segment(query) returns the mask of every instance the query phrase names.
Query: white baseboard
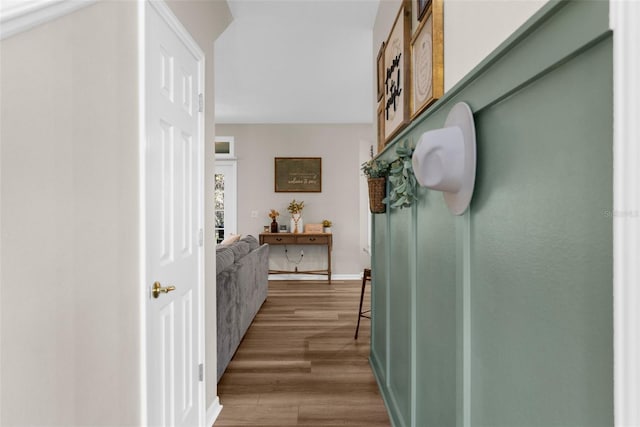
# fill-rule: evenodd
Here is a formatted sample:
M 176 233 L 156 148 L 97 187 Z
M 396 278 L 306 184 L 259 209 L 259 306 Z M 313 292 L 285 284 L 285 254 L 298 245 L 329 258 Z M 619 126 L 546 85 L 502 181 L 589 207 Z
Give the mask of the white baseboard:
M 219 401 L 219 397 L 216 396 L 215 400 L 207 410 L 206 415 L 206 427 L 210 427 L 213 426 L 216 420 L 223 408 Z
M 316 281 L 319 280 L 327 280 L 327 275 L 301 274 L 269 274 L 269 280 L 296 280 L 303 281 L 312 280 Z M 334 281 L 361 280 L 362 276 L 362 273 L 357 273 L 355 274 L 332 274 L 331 278 L 333 282 Z

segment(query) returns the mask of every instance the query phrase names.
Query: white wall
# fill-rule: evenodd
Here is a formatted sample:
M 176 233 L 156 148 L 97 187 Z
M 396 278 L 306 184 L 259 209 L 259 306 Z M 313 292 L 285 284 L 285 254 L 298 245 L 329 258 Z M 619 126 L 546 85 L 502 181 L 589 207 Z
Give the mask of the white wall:
M 138 215 L 137 167 L 138 159 L 136 61 L 136 6 L 134 2 L 103 2 L 1 41 L 1 174 L 2 244 L 1 293 L 2 320 L 1 339 L 2 425 L 138 425 L 140 414 L 139 360 Z
M 178 18 L 191 34 L 205 54 L 205 190 L 205 329 L 206 407 L 210 407 L 217 396 L 216 341 L 216 299 L 215 284 L 216 276 L 215 241 L 213 237 L 214 221 L 214 173 L 215 133 L 214 60 L 214 42 L 230 23 L 232 18 L 226 1 L 176 0 L 166 2 Z
M 2 257 L 0 264 L 0 383 L 0 425 L 14 426 L 27 425 L 140 425 L 140 353 L 139 248 L 137 46 L 136 2 L 105 1 L 1 41 L 0 218 Z M 173 1 L 171 7 L 207 53 L 206 140 L 214 139 L 213 42 L 231 19 L 226 2 Z M 212 337 L 207 340 L 207 405 L 215 399 L 215 291 L 206 295 L 208 306 L 213 306 Z M 215 256 L 208 255 L 205 265 L 209 290 L 215 277 Z M 207 253 L 215 254 L 211 244 Z M 212 143 L 206 150 L 213 154 Z
M 238 233 L 258 235 L 270 221 L 267 215 L 272 207 L 282 214 L 277 220 L 288 224 L 290 216 L 285 208 L 292 199 L 305 201 L 303 219 L 305 223 L 317 223 L 326 218 L 333 221 L 334 244 L 332 260 L 334 274 L 343 275 L 360 274 L 369 261 L 363 249 L 367 241 L 367 236 L 362 234 L 360 217 L 361 213 L 360 164 L 371 143 L 371 124 L 335 125 L 241 125 L 219 124 L 216 131 L 220 135 L 235 137 L 236 155 L 238 159 Z M 274 157 L 322 157 L 322 193 L 274 193 Z M 305 256 L 299 266 L 300 270 L 324 268 L 326 264 L 326 255 L 321 248 L 304 247 Z M 282 247 L 271 247 L 271 268 L 292 269 L 294 265 L 286 262 Z M 289 259 L 298 260 L 300 247 L 297 253 L 289 252 Z M 257 218 L 251 218 L 252 211 L 257 211 Z
M 444 2 L 445 92 L 450 89 L 538 10 L 548 1 L 546 0 L 447 0 Z

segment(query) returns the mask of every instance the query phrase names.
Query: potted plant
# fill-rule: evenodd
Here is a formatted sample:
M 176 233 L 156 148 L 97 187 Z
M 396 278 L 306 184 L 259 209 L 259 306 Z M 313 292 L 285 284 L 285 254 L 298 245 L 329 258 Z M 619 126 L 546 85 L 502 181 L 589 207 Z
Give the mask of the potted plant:
M 369 193 L 369 203 L 371 213 L 383 213 L 387 210 L 383 200 L 386 194 L 386 178 L 389 172 L 389 165 L 387 161 L 373 158 L 361 165 L 361 169 L 368 179 Z
M 301 233 L 303 230 L 303 221 L 301 217 L 301 214 L 304 207 L 304 201 L 297 202 L 294 198 L 289 204 L 287 208 L 288 212 L 291 214 L 291 218 L 290 227 L 292 233 Z
M 273 233 L 279 233 L 278 224 L 275 219 L 279 216 L 279 212 L 274 209 L 271 209 L 269 214 L 268 215 L 272 220 L 271 224 L 270 225 L 270 232 Z
M 331 233 L 331 231 L 332 221 L 331 221 L 327 219 L 322 220 L 323 228 L 324 233 Z

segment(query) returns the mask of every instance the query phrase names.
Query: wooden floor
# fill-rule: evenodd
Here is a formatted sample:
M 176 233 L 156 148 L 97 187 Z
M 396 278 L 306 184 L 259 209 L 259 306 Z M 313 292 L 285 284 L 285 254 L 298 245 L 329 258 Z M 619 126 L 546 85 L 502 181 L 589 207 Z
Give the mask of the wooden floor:
M 390 426 L 387 413 L 369 364 L 370 320 L 362 318 L 358 340 L 354 340 L 361 286 L 361 281 L 335 281 L 329 286 L 327 282 L 295 281 L 270 281 L 267 300 L 256 317 L 218 386 L 218 392 L 223 408 L 215 426 L 378 426 Z M 364 306 L 369 307 L 369 283 Z

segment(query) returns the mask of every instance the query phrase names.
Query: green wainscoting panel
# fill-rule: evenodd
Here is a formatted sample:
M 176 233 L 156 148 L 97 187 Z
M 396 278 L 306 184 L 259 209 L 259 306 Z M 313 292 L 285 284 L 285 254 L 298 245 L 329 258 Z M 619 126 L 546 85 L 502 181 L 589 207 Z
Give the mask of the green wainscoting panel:
M 416 361 L 416 389 L 417 401 L 415 425 L 427 427 L 454 426 L 456 422 L 456 306 L 456 236 L 455 219 L 449 212 L 442 200 L 442 194 L 422 188 L 417 206 L 417 272 Z
M 414 253 L 410 251 L 411 209 L 394 209 L 390 215 L 390 239 L 392 250 L 389 257 L 390 261 L 389 324 L 390 329 L 389 340 L 389 368 L 387 382 L 389 389 L 391 405 L 396 409 L 400 425 L 411 425 L 410 401 L 411 397 L 411 312 L 408 308 L 411 304 L 411 274 L 410 267 L 412 263 L 409 257 L 415 257 Z
M 612 204 L 612 74 L 611 39 L 607 39 L 501 102 L 475 116 L 478 135 L 479 174 L 471 212 L 471 426 L 606 426 L 612 424 L 613 395 L 612 334 L 612 220 L 609 214 Z
M 371 361 L 394 426 L 430 427 L 613 426 L 612 223 L 612 38 L 608 26 L 607 1 L 558 1 L 548 4 L 459 83 L 404 130 L 380 155 L 387 160 L 395 160 L 395 144 L 406 139 L 414 145 L 424 131 L 441 127 L 453 104 L 463 100 L 471 105 L 476 122 L 478 157 L 476 188 L 470 209 L 462 218 L 450 215 L 440 193 L 420 188 L 416 207 L 375 215 L 373 245 L 374 304 Z
M 389 260 L 388 248 L 390 245 L 388 233 L 388 219 L 386 214 L 374 214 L 372 218 L 373 233 L 377 236 L 373 243 L 372 264 L 376 266 L 375 273 L 372 278 L 371 299 L 372 311 L 378 315 L 372 316 L 371 347 L 371 357 L 374 364 L 378 366 L 377 373 L 381 376 L 377 379 L 382 387 L 386 382 L 387 350 L 388 346 L 388 329 L 387 325 L 388 319 L 387 311 L 389 286 L 387 279 L 388 275 L 388 258 Z

